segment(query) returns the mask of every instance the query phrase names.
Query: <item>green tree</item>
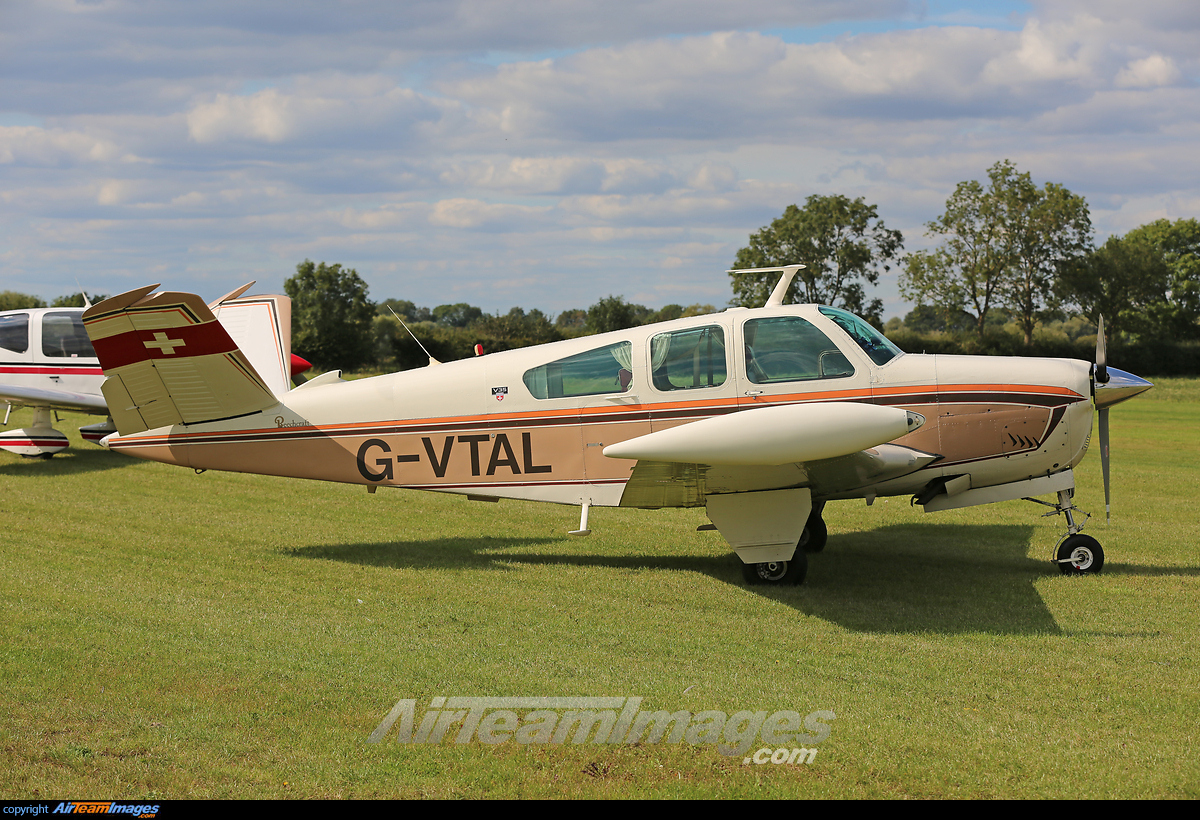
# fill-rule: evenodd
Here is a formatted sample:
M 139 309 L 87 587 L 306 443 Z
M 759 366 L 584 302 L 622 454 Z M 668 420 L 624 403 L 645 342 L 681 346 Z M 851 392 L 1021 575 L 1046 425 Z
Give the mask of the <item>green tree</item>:
M 429 308 L 416 306 L 412 301 L 390 298 L 378 303 L 376 308 L 377 314 L 381 316 L 391 316 L 393 312 L 409 323 L 418 322 L 432 321 L 432 314 Z
M 5 311 L 22 309 L 43 308 L 47 306 L 44 300 L 34 296 L 13 291 L 4 291 L 0 293 L 0 311 Z
M 1154 308 L 1164 302 L 1169 271 L 1160 249 L 1148 237 L 1132 232 L 1125 237 L 1111 236 L 1084 261 L 1064 271 L 1058 282 L 1060 297 L 1063 302 L 1078 309 L 1092 324 L 1096 324 L 1100 315 L 1105 317 L 1107 336 L 1115 341 L 1128 332 L 1142 337 L 1159 335 L 1152 314 Z
M 1011 177 L 1015 208 L 1017 237 L 1016 254 L 1009 285 L 1004 294 L 1003 303 L 1013 311 L 1024 334 L 1026 346 L 1032 345 L 1035 324 L 1058 309 L 1054 284 L 1060 276 L 1085 260 L 1092 248 L 1092 228 L 1088 207 L 1084 198 L 1055 183 L 1046 183 L 1040 192 L 1034 187 L 1029 173 Z
M 889 262 L 902 250 L 903 238 L 899 231 L 887 229 L 877 212 L 877 206 L 866 204 L 862 198 L 852 200 L 842 195 L 807 197 L 805 207 L 788 206 L 782 216 L 749 237 L 749 246 L 738 251 L 733 268 L 755 268 L 800 263 L 807 265 L 792 282 L 785 301 L 826 304 L 855 312 L 878 324 L 883 307 L 881 299 L 867 301 L 864 284 L 876 285 L 881 271 L 890 270 Z M 750 274 L 732 274 L 735 305 L 759 306 L 765 303 L 778 278 L 774 275 Z
M 582 309 L 569 309 L 558 314 L 555 323 L 556 327 L 565 332 L 577 332 L 585 329 L 587 321 L 587 311 Z
M 531 309 L 528 313 L 519 307 L 514 307 L 506 314 L 487 315 L 471 324 L 470 331 L 474 332 L 487 352 L 511 349 L 561 340 L 565 337 L 556 326 L 538 309 Z
M 464 303 L 451 304 L 436 306 L 432 311 L 433 320 L 444 326 L 464 328 L 483 317 L 483 309 Z
M 367 299 L 368 287 L 354 269 L 343 269 L 340 264 L 326 265 L 323 261 L 318 265 L 307 259 L 297 266 L 297 274 L 284 282 L 285 293 L 292 299 L 292 341 L 295 352 L 322 368 L 353 370 L 370 362 L 373 357 L 374 339 L 372 320 L 375 314 L 375 305 Z
M 587 309 L 586 326 L 591 333 L 600 333 L 635 327 L 645 323 L 651 314 L 650 310 L 644 306 L 627 302 L 623 296 L 613 296 L 609 295 Z
M 946 311 L 927 305 L 918 305 L 905 316 L 902 323 L 905 328 L 916 333 L 943 332 L 949 332 L 953 333 L 972 330 L 975 324 L 975 317 L 963 310 L 957 309 Z
M 1084 260 L 1090 249 L 1092 228 L 1085 199 L 1052 182 L 1038 190 L 1028 173 L 1019 173 L 1013 163 L 1005 159 L 988 170 L 990 184 L 986 189 L 978 180 L 959 183 L 942 216 L 927 225 L 927 235 L 944 237 L 942 245 L 933 251 L 913 253 L 904 258 L 905 272 L 901 279 L 901 294 L 919 305 L 932 305 L 947 311 L 971 307 L 981 339 L 990 313 L 998 304 L 1011 309 L 1024 333 L 1026 346 L 1032 344 L 1035 323 L 1056 306 L 1055 279 Z
M 51 307 L 86 307 L 85 299 L 93 305 L 109 297 L 104 294 L 87 294 L 84 292 L 78 292 L 73 294 L 63 295 L 55 298 L 51 303 Z
M 1162 335 L 1177 338 L 1200 338 L 1200 221 L 1192 218 L 1173 221 L 1161 219 L 1135 229 L 1128 234 L 1126 238 L 1150 243 L 1158 249 L 1166 266 L 1167 274 L 1161 289 L 1161 299 L 1149 308 L 1150 319 Z
M 669 321 L 676 319 L 715 313 L 716 309 L 713 305 L 695 303 L 686 307 L 676 304 L 669 304 L 651 314 L 646 323 Z

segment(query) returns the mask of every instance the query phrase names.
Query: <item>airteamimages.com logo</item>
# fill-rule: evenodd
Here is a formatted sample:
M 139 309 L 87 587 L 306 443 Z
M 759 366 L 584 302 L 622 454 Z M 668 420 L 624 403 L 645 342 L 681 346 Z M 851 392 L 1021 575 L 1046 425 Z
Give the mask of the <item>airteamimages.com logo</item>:
M 762 747 L 742 760 L 744 764 L 814 763 L 818 745 L 830 735 L 835 714 L 827 710 L 814 711 L 804 716 L 792 710 L 738 712 L 641 710 L 642 697 L 433 697 L 418 721 L 416 699 L 400 699 L 367 739 L 370 744 L 382 742 L 395 726 L 397 743 L 438 745 L 451 736 L 455 744 L 480 743 L 494 746 L 509 742 L 520 744 L 611 744 L 666 743 L 711 744 L 724 756 L 744 755 L 759 743 Z

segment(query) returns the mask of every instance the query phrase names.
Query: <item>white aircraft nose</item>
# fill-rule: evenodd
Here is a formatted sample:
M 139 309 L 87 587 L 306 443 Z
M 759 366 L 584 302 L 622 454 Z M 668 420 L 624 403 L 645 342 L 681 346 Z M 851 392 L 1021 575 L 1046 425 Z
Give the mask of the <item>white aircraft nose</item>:
M 1095 384 L 1095 406 L 1099 409 L 1105 409 L 1142 393 L 1152 388 L 1153 384 L 1135 375 L 1109 366 L 1107 372 L 1109 377 L 1107 382 Z

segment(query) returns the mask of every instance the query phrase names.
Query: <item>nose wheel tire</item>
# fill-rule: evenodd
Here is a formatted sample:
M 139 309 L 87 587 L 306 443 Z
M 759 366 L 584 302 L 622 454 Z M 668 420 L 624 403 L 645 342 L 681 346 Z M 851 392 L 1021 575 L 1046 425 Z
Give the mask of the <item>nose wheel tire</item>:
M 752 564 L 746 563 L 742 564 L 743 577 L 745 582 L 752 585 L 798 585 L 802 583 L 806 575 L 807 569 L 807 558 L 803 549 L 797 549 L 792 559 L 787 561 L 777 561 Z
M 1077 534 L 1068 537 L 1058 546 L 1056 560 L 1062 573 L 1067 575 L 1099 573 L 1103 567 L 1104 559 L 1104 554 L 1100 544 L 1093 538 L 1087 535 Z

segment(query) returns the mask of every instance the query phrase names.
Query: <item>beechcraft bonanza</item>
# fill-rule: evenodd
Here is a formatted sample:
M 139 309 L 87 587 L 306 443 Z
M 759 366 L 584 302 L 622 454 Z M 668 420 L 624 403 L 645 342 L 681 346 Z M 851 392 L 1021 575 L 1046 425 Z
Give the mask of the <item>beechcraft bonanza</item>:
M 314 479 L 465 494 L 473 500 L 526 499 L 581 506 L 580 535 L 587 534 L 590 506 L 701 507 L 742 560 L 744 577 L 750 583 L 800 583 L 807 569 L 807 553 L 821 550 L 828 534 L 821 514 L 828 501 L 909 495 L 928 512 L 1049 494 L 1068 525 L 1055 559 L 1064 573 L 1096 572 L 1104 554 L 1076 517 L 1073 473 L 1090 441 L 1093 405 L 1098 407 L 1107 499 L 1107 409 L 1153 385 L 1106 366 L 1101 343 L 1095 365 L 1074 360 L 905 354 L 861 319 L 842 310 L 816 305 L 783 305 L 783 296 L 800 265 L 754 270 L 784 273 L 766 304 L 504 352 L 351 382 L 333 370 L 282 395 L 274 393 L 198 296 L 143 287 L 87 309 L 83 320 L 107 377 L 102 389 L 120 433 L 106 438 L 106 446 L 135 456 L 189 467 Z
M 5 404 L 4 427 L 8 424 L 12 408 L 26 406 L 33 408 L 33 421 L 29 427 L 0 431 L 0 448 L 31 458 L 49 458 L 70 446 L 66 435 L 52 427 L 55 411 L 74 411 L 109 417 L 103 422 L 79 428 L 83 439 L 97 444 L 106 436 L 117 431 L 101 388 L 105 378 L 82 321 L 84 308 L 43 308 L 0 312 L 0 404 Z M 289 378 L 311 367 L 305 360 L 290 353 L 290 300 L 285 295 L 239 297 L 253 282 L 216 301 L 210 307 L 226 330 L 248 354 L 259 372 L 264 374 L 270 389 L 281 395 L 290 389 Z M 153 346 L 155 337 L 152 333 L 147 344 Z

